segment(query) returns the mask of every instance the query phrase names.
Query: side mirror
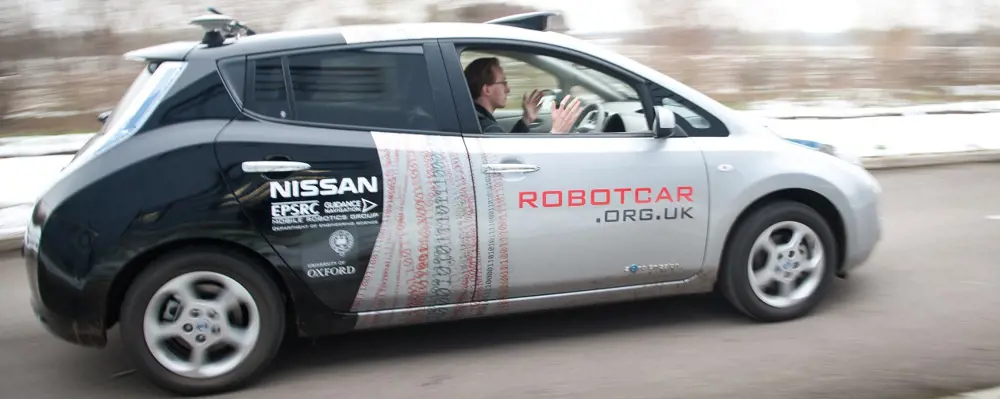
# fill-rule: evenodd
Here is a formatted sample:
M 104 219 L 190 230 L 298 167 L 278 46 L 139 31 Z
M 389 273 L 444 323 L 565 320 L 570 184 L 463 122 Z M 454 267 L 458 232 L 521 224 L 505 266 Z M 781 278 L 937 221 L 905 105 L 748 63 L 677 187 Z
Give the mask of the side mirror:
M 654 107 L 655 115 L 653 126 L 653 130 L 655 138 L 663 138 L 670 137 L 674 134 L 674 130 L 676 126 L 675 113 L 661 107 Z
M 112 111 L 108 110 L 110 111 L 105 111 L 99 114 L 97 118 L 97 119 L 101 124 L 105 123 L 109 116 L 111 115 Z

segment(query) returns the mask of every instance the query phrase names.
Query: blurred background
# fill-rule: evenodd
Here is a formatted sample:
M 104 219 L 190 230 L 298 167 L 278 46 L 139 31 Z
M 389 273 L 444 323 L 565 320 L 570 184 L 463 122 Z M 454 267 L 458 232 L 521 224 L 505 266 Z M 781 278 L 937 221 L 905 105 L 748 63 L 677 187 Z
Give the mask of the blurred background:
M 465 21 L 479 22 L 508 14 L 543 9 L 562 11 L 556 29 L 614 49 L 662 71 L 735 108 L 751 110 L 793 106 L 842 107 L 888 106 L 1000 99 L 1000 0 L 617 0 L 536 0 L 532 1 L 408 0 L 197 1 L 169 0 L 0 0 L 0 136 L 88 132 L 97 131 L 96 113 L 112 108 L 140 66 L 120 57 L 129 50 L 173 40 L 198 40 L 200 31 L 186 22 L 211 6 L 246 22 L 260 32 L 374 22 Z
M 824 308 L 802 321 L 767 325 L 750 323 L 721 301 L 685 298 L 454 325 L 450 324 L 338 337 L 294 347 L 279 359 L 269 382 L 232 398 L 328 398 L 332 394 L 362 398 L 663 398 L 827 398 L 930 399 L 1000 384 L 1000 246 L 1000 162 L 901 169 L 887 167 L 1000 160 L 1000 0 L 255 0 L 0 0 L 0 354 L 0 388 L 11 398 L 61 397 L 106 399 L 123 393 L 130 398 L 163 397 L 134 373 L 114 332 L 109 354 L 60 342 L 45 331 L 29 308 L 29 277 L 18 252 L 36 199 L 99 126 L 97 114 L 114 106 L 143 65 L 121 59 L 126 51 L 176 40 L 200 40 L 201 30 L 187 22 L 212 6 L 261 32 L 378 22 L 462 21 L 480 22 L 506 15 L 543 9 L 562 11 L 554 29 L 623 53 L 750 115 L 757 115 L 780 136 L 827 144 L 858 156 L 883 186 L 884 236 L 871 260 L 847 281 L 837 280 Z M 516 73 L 533 70 L 504 62 L 512 80 L 511 104 L 545 79 Z

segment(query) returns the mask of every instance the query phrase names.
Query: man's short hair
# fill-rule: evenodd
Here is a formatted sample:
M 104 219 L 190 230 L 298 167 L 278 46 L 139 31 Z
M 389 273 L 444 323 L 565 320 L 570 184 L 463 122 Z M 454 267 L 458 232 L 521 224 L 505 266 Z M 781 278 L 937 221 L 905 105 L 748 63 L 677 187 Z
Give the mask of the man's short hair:
M 473 100 L 480 97 L 483 85 L 493 84 L 495 79 L 494 68 L 501 66 L 497 57 L 486 57 L 479 58 L 473 61 L 465 68 L 464 72 Z

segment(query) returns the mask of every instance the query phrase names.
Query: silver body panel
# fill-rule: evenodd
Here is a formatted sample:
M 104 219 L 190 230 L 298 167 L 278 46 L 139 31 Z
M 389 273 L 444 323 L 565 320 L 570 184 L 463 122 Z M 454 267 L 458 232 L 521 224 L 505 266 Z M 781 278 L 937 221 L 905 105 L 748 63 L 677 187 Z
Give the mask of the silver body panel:
M 432 23 L 343 27 L 319 31 L 339 32 L 348 44 L 414 39 L 501 38 L 568 48 L 594 56 L 643 77 L 691 101 L 721 121 L 729 132 L 725 137 L 573 137 L 424 137 L 409 134 L 375 133 L 383 164 L 387 184 L 383 228 L 352 311 L 357 313 L 359 329 L 559 308 L 712 291 L 728 236 L 740 215 L 758 199 L 783 190 L 805 190 L 824 196 L 839 213 L 845 234 L 843 271 L 857 267 L 869 257 L 882 234 L 877 205 L 880 188 L 868 171 L 841 159 L 783 140 L 758 122 L 653 69 L 605 48 L 562 34 L 483 24 Z M 425 239 L 416 226 L 420 197 L 433 186 L 435 173 L 448 176 L 436 189 L 444 190 L 441 229 L 433 239 L 447 241 L 448 255 L 432 252 L 422 261 L 413 252 L 402 258 L 394 254 Z M 653 219 L 614 223 L 598 222 L 606 213 L 649 208 Z M 407 290 L 407 284 L 436 284 L 440 297 L 428 306 L 416 306 L 412 294 L 423 289 Z M 620 192 L 611 191 L 611 203 L 595 206 L 590 204 L 594 190 L 630 189 L 623 203 L 615 198 Z M 650 188 L 655 199 L 662 187 L 669 191 L 670 200 L 657 203 L 636 202 L 636 188 Z M 569 206 L 571 189 L 586 193 L 587 204 Z M 524 193 L 532 193 L 537 208 L 523 205 Z M 441 168 L 436 172 L 427 164 L 437 158 Z M 410 176 L 414 168 L 430 173 Z M 546 207 L 556 202 L 560 192 L 563 203 Z M 424 262 L 423 271 L 411 266 Z M 434 274 L 429 265 L 442 267 Z
M 709 217 L 708 186 L 702 153 L 691 139 L 655 140 L 643 137 L 601 138 L 540 137 L 524 138 L 511 135 L 507 137 L 467 138 L 474 173 L 481 253 L 480 264 L 486 275 L 500 277 L 486 283 L 477 300 L 492 300 L 574 292 L 682 280 L 701 271 Z M 481 171 L 484 164 L 519 164 L 539 167 L 536 172 L 497 174 Z M 636 271 L 625 270 L 633 265 L 638 266 Z

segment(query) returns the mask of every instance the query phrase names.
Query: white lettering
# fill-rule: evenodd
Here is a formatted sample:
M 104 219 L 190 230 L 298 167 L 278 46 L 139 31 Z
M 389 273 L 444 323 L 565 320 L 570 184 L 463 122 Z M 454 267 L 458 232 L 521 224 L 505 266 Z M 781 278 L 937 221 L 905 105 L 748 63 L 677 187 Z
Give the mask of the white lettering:
M 319 215 L 319 201 L 304 201 L 300 202 L 271 203 L 271 217 L 287 217 L 296 216 Z
M 270 198 L 287 198 L 308 197 L 342 195 L 348 193 L 354 194 L 373 193 L 378 193 L 378 177 L 369 177 L 345 178 L 340 180 L 332 178 L 324 179 L 315 179 L 295 180 L 279 182 L 270 182 Z
M 380 213 L 367 213 L 363 214 L 353 214 L 349 217 L 353 220 L 374 219 L 380 217 Z
M 313 278 L 328 277 L 337 276 L 352 275 L 356 273 L 356 268 L 352 266 L 340 266 L 336 267 L 327 267 L 308 269 L 306 273 L 308 277 Z
M 328 214 L 333 213 L 347 213 L 360 212 L 362 209 L 362 201 L 358 200 L 353 200 L 349 201 L 340 201 L 324 202 L 324 212 Z

